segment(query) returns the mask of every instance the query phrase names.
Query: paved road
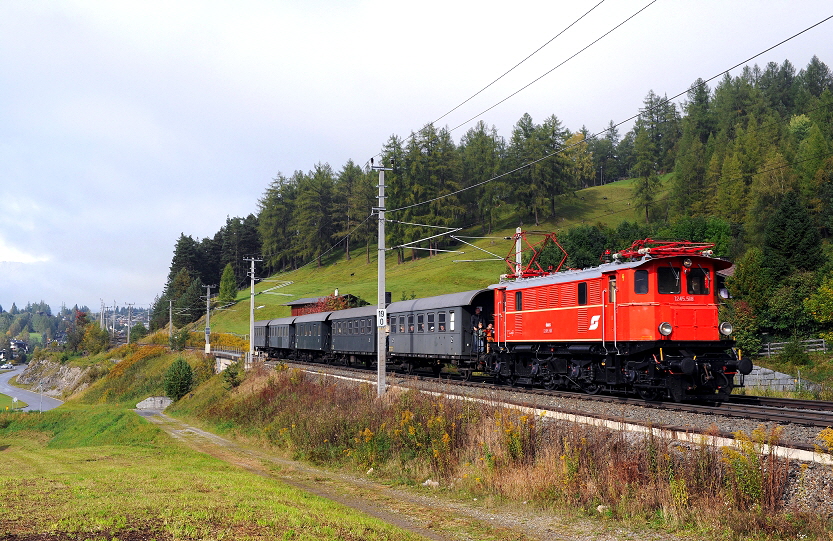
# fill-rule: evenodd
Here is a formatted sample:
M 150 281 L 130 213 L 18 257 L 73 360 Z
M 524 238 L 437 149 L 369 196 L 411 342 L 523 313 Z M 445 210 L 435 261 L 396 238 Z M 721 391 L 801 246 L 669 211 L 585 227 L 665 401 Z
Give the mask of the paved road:
M 11 378 L 22 373 L 25 367 L 16 366 L 14 370 L 0 372 L 0 394 L 4 394 L 12 397 L 16 397 L 20 400 L 29 404 L 23 411 L 36 411 L 40 410 L 45 411 L 56 408 L 62 404 L 62 401 L 34 392 L 21 389 L 13 386 L 8 383 Z

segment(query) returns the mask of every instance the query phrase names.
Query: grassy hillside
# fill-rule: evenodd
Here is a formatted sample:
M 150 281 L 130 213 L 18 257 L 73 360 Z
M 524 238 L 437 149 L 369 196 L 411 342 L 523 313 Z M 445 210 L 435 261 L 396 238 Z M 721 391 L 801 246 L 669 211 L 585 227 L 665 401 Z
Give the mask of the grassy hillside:
M 325 259 L 325 265 L 319 268 L 313 263 L 299 270 L 275 275 L 256 284 L 255 320 L 285 317 L 290 314 L 289 308 L 281 305 L 295 299 L 331 295 L 337 287 L 340 294 L 353 294 L 375 305 L 377 298 L 377 273 L 376 245 L 371 247 L 371 260 L 368 265 L 363 248 L 352 252 L 352 257 L 348 262 L 342 250 Z M 487 253 L 469 246 L 461 246 L 462 253 L 445 253 L 429 257 L 421 250 L 413 261 L 410 250 L 406 252 L 408 259 L 402 264 L 397 264 L 396 255 L 389 251 L 386 261 L 386 290 L 391 292 L 394 301 L 413 295 L 420 297 L 482 288 L 497 281 L 508 269 L 504 261 L 460 262 L 466 260 L 493 258 Z M 561 232 L 580 224 L 602 224 L 614 227 L 623 221 L 643 221 L 642 212 L 631 204 L 632 179 L 577 191 L 575 197 L 562 197 L 557 207 L 558 220 L 545 222 L 539 225 L 523 224 L 525 230 Z M 249 333 L 249 290 L 242 290 L 238 296 L 238 303 L 230 309 L 213 313 L 211 320 L 212 331 L 245 334 Z M 472 240 L 473 245 L 504 258 L 512 249 L 512 242 L 503 239 L 513 235 L 518 224 L 514 212 L 507 207 L 489 239 Z M 266 295 L 260 293 L 282 282 L 293 282 Z M 479 227 L 460 233 L 462 235 L 483 236 Z M 665 187 L 657 193 L 657 199 L 663 199 L 665 192 Z M 198 322 L 195 327 L 201 327 L 205 322 Z

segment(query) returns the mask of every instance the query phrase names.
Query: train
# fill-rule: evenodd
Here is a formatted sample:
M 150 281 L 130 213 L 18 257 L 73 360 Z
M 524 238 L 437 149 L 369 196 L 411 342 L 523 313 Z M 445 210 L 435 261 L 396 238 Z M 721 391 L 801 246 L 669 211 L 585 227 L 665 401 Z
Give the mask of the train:
M 376 305 L 255 322 L 254 347 L 257 354 L 267 357 L 373 366 L 377 359 L 377 332 L 386 332 L 386 363 L 407 372 L 427 368 L 438 376 L 446 366 L 463 377 L 484 376 L 499 384 L 575 390 L 590 394 L 602 392 L 637 395 L 646 400 L 700 401 L 720 404 L 743 382 L 734 376 L 750 374 L 753 364 L 734 347 L 731 323 L 719 320 L 719 305 L 728 295 L 719 272 L 732 266 L 728 261 L 713 256 L 711 244 L 682 241 L 637 240 L 626 250 L 604 254 L 597 267 L 561 270 L 567 253 L 556 268 L 544 268 L 537 260 L 540 248 L 524 264 L 519 254 L 523 232 L 516 233 L 515 260 L 507 256 L 510 272 L 500 277 L 500 281 L 482 289 L 387 303 L 385 328 L 377 326 Z M 543 242 L 560 246 L 552 233 Z

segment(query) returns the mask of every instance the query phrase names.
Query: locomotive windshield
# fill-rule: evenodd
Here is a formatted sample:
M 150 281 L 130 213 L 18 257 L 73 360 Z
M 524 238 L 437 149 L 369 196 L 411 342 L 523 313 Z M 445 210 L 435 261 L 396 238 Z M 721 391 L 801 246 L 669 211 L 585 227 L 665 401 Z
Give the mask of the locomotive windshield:
M 665 266 L 657 267 L 657 289 L 660 294 L 677 294 L 681 293 L 681 288 L 682 276 L 686 276 L 686 292 L 690 295 L 708 295 L 710 292 L 710 270 L 702 268 L 693 268 L 689 269 L 683 274 L 679 267 Z M 648 293 L 647 273 L 641 276 L 637 271 L 635 278 L 634 286 L 637 293 Z
M 687 287 L 688 285 L 687 293 L 693 295 L 704 295 L 709 294 L 709 272 L 707 269 L 697 268 L 695 269 L 691 269 L 688 275 Z
M 657 269 L 658 288 L 658 292 L 662 294 L 680 294 L 680 268 L 662 266 Z

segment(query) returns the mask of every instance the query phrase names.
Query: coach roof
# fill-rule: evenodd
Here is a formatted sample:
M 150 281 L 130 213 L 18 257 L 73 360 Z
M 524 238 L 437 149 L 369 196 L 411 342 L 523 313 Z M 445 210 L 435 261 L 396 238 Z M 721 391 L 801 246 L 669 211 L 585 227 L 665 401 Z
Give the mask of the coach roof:
M 471 305 L 476 296 L 482 293 L 490 291 L 487 289 L 477 290 L 443 295 L 419 299 L 415 299 L 395 302 L 390 304 L 387 309 L 388 313 L 395 313 L 410 312 Z

